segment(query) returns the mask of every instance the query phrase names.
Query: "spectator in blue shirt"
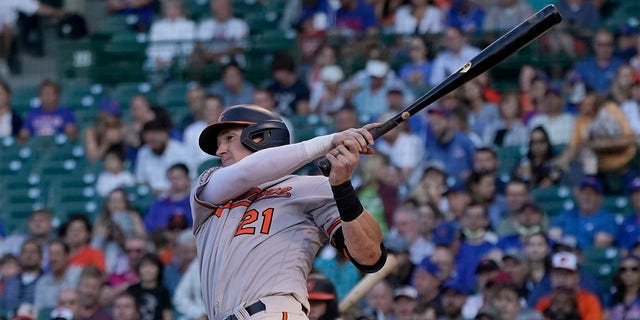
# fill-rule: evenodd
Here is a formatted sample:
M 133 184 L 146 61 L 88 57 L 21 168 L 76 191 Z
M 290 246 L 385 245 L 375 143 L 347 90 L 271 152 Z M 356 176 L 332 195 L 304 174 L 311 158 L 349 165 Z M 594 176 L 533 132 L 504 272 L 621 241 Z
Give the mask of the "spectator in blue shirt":
M 190 193 L 191 181 L 189 175 L 189 171 L 186 165 L 180 163 L 172 166 L 167 170 L 167 176 L 170 182 L 170 187 L 167 195 L 160 198 L 152 204 L 144 218 L 144 224 L 148 232 L 152 233 L 161 229 L 180 230 L 190 228 L 193 223 L 191 213 L 189 197 Z
M 593 88 L 601 95 L 606 96 L 609 92 L 612 82 L 619 67 L 624 64 L 623 60 L 613 55 L 614 51 L 614 36 L 610 31 L 604 30 L 598 30 L 593 37 L 592 44 L 594 52 L 594 56 L 577 63 L 574 70 L 585 83 Z
M 470 175 L 473 164 L 474 145 L 466 134 L 454 130 L 450 123 L 452 114 L 451 111 L 442 106 L 437 105 L 428 110 L 428 119 L 430 131 L 426 141 L 426 147 L 428 160 L 433 160 L 444 164 L 446 173 L 450 176 L 460 180 L 465 180 Z
M 78 129 L 74 115 L 69 109 L 59 105 L 61 90 L 60 86 L 56 82 L 49 80 L 44 80 L 39 87 L 38 95 L 41 104 L 40 107 L 29 112 L 24 123 L 19 135 L 19 139 L 24 142 L 33 136 L 50 136 L 63 133 L 67 135 L 69 139 L 76 140 L 78 133 Z
M 633 208 L 634 214 L 629 215 L 620 226 L 617 235 L 617 245 L 621 250 L 630 251 L 640 238 L 640 176 L 632 180 L 629 186 L 629 201 L 632 208 Z
M 602 209 L 603 193 L 602 186 L 596 177 L 588 176 L 583 179 L 578 190 L 575 195 L 577 204 L 577 208 L 573 210 L 564 212 L 557 216 L 552 222 L 549 234 L 552 239 L 558 239 L 564 235 L 569 235 L 574 236 L 577 240 L 579 248 L 592 248 L 590 247 L 605 248 L 612 245 L 616 234 L 616 228 L 615 217 L 610 213 Z
M 459 29 L 468 34 L 473 33 L 481 32 L 484 21 L 485 11 L 471 0 L 454 0 L 451 7 L 445 17 L 445 25 L 449 27 L 454 27 Z
M 335 27 L 339 33 L 347 35 L 369 33 L 377 32 L 378 26 L 378 22 L 372 5 L 363 0 L 340 0 L 341 5 L 340 9 L 336 12 Z
M 512 222 L 515 229 L 514 233 L 500 238 L 497 245 L 504 253 L 510 250 L 523 250 L 525 246 L 528 237 L 544 230 L 544 214 L 541 208 L 534 201 L 527 201 L 517 210 L 511 215 Z

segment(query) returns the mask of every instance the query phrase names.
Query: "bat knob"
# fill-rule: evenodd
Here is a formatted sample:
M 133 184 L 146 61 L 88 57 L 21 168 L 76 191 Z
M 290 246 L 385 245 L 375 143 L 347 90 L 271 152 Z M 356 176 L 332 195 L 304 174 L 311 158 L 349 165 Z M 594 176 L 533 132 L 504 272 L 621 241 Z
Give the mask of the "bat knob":
M 321 159 L 316 163 L 316 164 L 319 169 L 324 176 L 327 177 L 330 175 L 331 169 L 331 164 L 327 158 L 326 157 Z

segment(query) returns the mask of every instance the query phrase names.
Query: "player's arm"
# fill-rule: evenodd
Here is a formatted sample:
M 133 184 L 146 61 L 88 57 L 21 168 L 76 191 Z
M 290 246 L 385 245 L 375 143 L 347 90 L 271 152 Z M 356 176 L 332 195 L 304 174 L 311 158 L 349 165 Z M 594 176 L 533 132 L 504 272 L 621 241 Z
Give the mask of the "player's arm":
M 374 272 L 380 269 L 386 261 L 386 251 L 382 243 L 382 232 L 376 220 L 361 204 L 351 183 L 351 178 L 358 164 L 360 155 L 358 143 L 352 140 L 348 140 L 327 154 L 327 158 L 331 163 L 332 167 L 329 180 L 336 203 L 342 222 L 341 227 L 332 238 L 333 245 L 343 252 L 361 271 Z
M 211 176 L 209 181 L 197 194 L 198 199 L 214 204 L 219 204 L 235 198 L 245 192 L 250 188 L 282 177 L 292 173 L 304 165 L 324 155 L 337 145 L 341 145 L 346 140 L 357 141 L 357 146 L 360 151 L 366 152 L 368 144 L 373 143 L 373 138 L 366 128 L 350 129 L 334 134 L 317 137 L 303 142 L 261 150 L 250 155 L 230 166 L 217 169 Z

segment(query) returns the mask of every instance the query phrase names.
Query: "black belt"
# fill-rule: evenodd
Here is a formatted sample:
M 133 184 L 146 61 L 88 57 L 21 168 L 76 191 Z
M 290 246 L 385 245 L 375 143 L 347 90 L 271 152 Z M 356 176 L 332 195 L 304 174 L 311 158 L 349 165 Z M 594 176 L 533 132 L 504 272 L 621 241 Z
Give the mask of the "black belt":
M 258 301 L 246 307 L 245 308 L 245 309 L 249 315 L 250 316 L 251 316 L 259 312 L 266 310 L 266 306 L 265 305 L 262 301 Z M 232 314 L 225 318 L 225 320 L 238 320 L 238 319 L 235 314 Z

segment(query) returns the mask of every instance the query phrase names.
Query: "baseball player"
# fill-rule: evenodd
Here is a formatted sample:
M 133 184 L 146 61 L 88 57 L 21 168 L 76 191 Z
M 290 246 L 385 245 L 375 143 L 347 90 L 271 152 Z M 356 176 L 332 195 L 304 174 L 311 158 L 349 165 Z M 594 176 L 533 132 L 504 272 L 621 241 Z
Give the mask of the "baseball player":
M 386 250 L 382 243 L 382 234 L 375 219 L 362 207 L 351 185 L 350 179 L 358 163 L 360 153 L 369 154 L 367 146 L 373 143 L 373 136 L 367 131 L 378 124 L 371 124 L 359 129 L 352 129 L 290 145 L 289 131 L 279 117 L 263 108 L 253 105 L 232 106 L 220 115 L 218 122 L 205 128 L 199 137 L 199 144 L 203 151 L 221 158 L 221 166 L 210 168 L 203 172 L 192 189 L 191 200 L 194 223 L 193 230 L 197 240 L 203 298 L 209 320 L 282 319 L 308 319 L 309 302 L 306 280 L 317 252 L 327 240 L 363 272 L 375 272 L 383 266 L 386 260 Z M 294 171 L 317 158 L 325 155 L 332 165 L 330 177 L 291 175 Z

